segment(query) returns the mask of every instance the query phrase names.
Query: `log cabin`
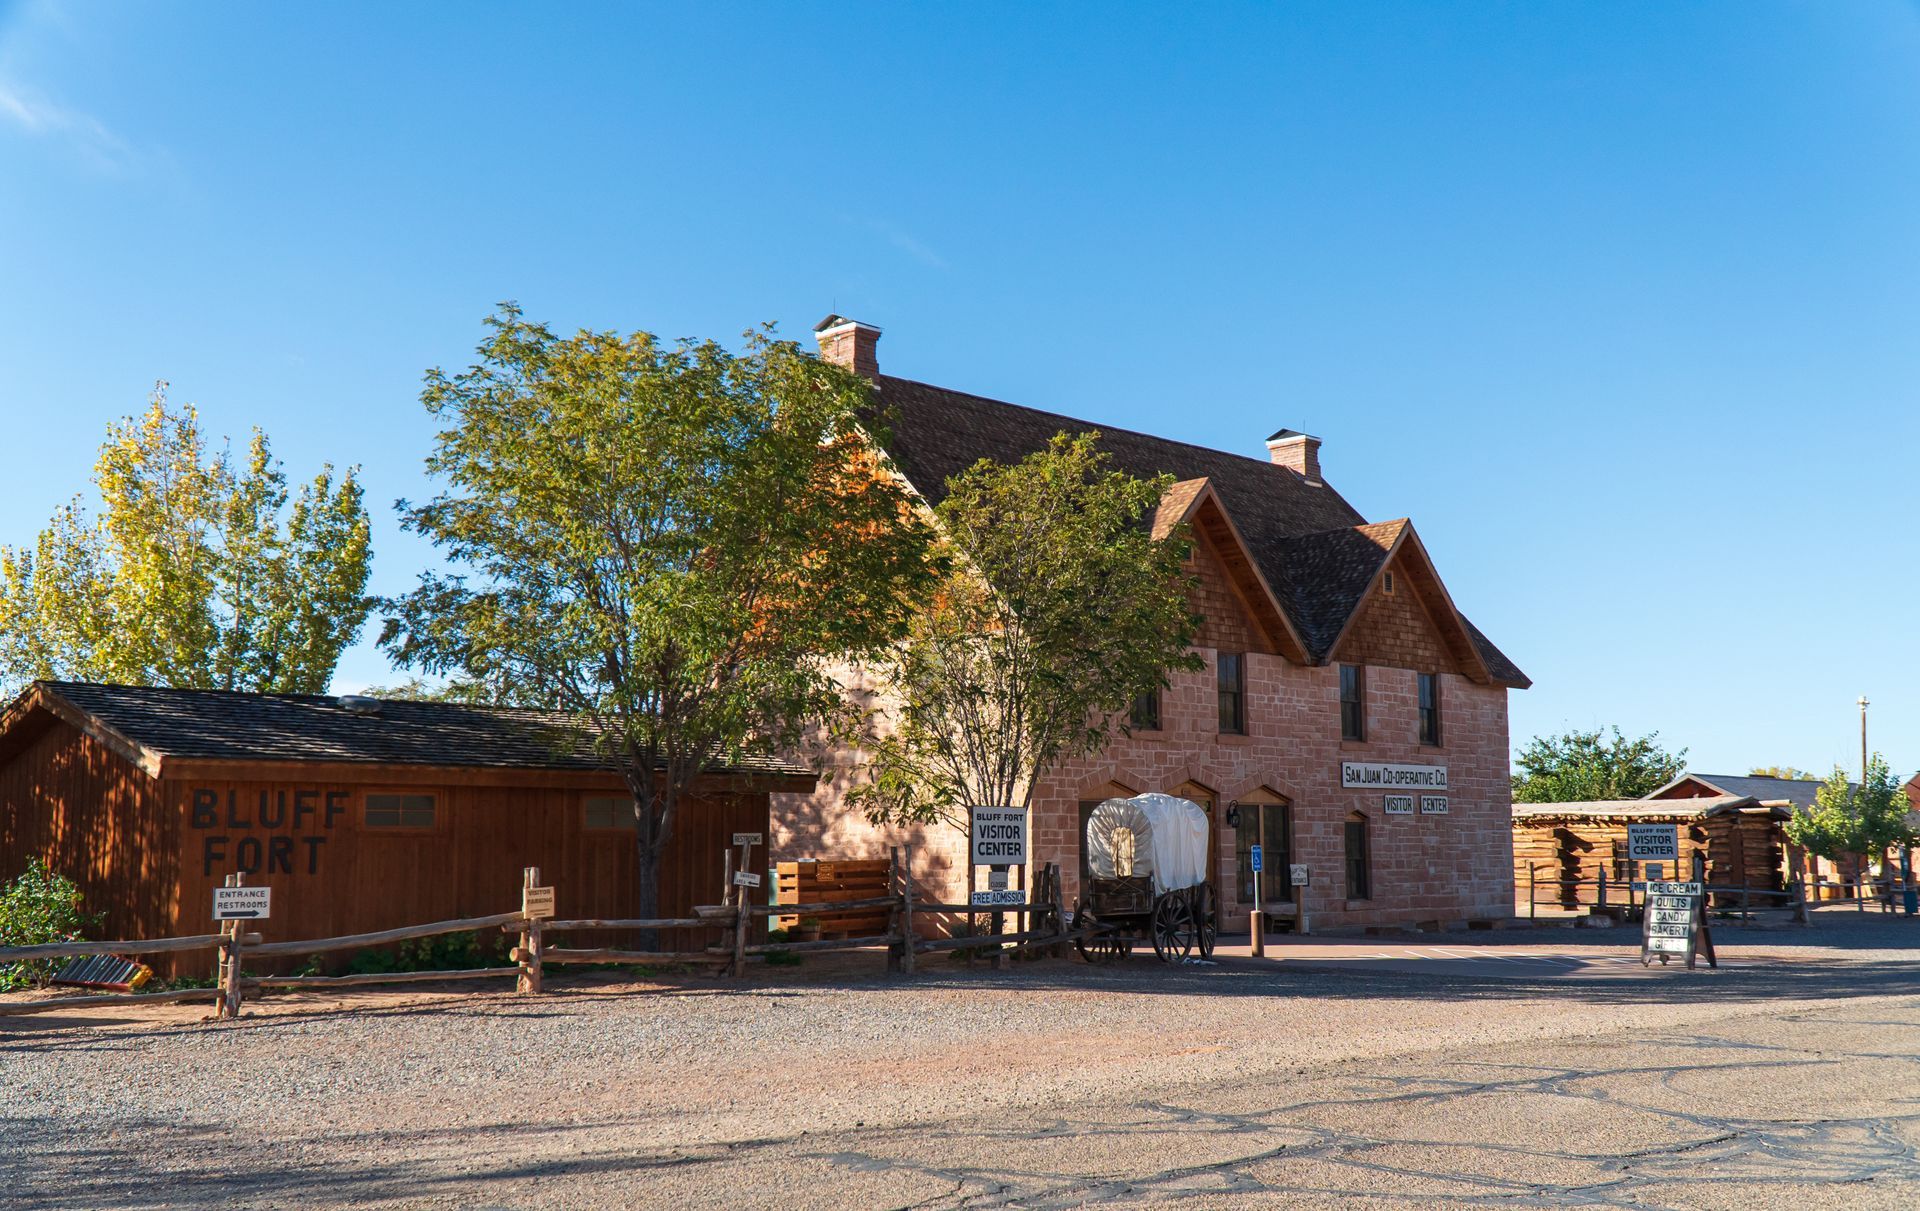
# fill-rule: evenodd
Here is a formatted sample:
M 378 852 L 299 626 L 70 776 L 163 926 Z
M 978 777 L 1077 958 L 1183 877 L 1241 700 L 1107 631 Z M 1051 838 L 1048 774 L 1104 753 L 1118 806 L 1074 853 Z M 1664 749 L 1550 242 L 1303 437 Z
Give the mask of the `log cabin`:
M 269 941 L 329 937 L 516 910 L 524 867 L 538 867 L 562 918 L 630 918 L 637 915 L 632 801 L 621 777 L 600 765 L 585 734 L 551 713 L 448 703 L 158 688 L 36 681 L 0 715 L 0 882 L 15 876 L 36 856 L 74 881 L 102 920 L 93 937 L 143 939 L 211 933 L 212 890 L 234 872 L 272 888 L 272 917 L 259 928 Z M 731 834 L 768 831 L 770 794 L 811 790 L 816 777 L 795 765 L 750 759 L 704 778 L 682 805 L 660 864 L 662 915 L 687 916 L 696 903 L 719 903 Z M 767 850 L 759 847 L 748 868 L 765 874 Z
M 1557 904 L 1567 908 L 1593 904 L 1602 873 L 1624 903 L 1627 882 L 1646 878 L 1647 872 L 1627 859 L 1628 824 L 1669 823 L 1676 825 L 1681 854 L 1678 868 L 1661 871 L 1662 878 L 1687 878 L 1696 854 L 1704 856 L 1707 882 L 1719 887 L 1751 887 L 1755 894 L 1786 889 L 1786 846 L 1781 826 L 1790 811 L 1780 804 L 1764 804 L 1749 796 L 1724 794 L 1665 800 L 1649 799 L 1513 804 L 1514 883 L 1523 901 L 1535 887 L 1539 905 Z

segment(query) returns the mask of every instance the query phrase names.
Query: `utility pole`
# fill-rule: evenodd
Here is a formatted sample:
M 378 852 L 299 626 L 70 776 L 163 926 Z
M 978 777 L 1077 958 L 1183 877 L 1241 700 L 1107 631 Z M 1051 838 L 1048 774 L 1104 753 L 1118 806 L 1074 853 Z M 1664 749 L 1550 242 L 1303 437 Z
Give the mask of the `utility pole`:
M 1860 711 L 1861 750 L 1861 773 L 1859 787 L 1855 797 L 1856 811 L 1864 811 L 1863 798 L 1866 792 L 1868 764 L 1867 709 L 1870 704 L 1864 693 L 1858 700 Z M 1868 873 L 1866 869 L 1866 854 L 1860 856 L 1861 869 L 1858 874 L 1858 890 L 1860 910 L 1865 912 L 1865 898 L 1867 893 Z

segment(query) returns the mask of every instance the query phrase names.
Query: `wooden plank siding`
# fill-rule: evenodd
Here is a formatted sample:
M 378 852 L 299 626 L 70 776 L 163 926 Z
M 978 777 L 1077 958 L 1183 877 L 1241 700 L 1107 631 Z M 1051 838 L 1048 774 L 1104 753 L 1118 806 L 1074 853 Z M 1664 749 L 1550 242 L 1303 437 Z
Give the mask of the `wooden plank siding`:
M 50 723 L 0 766 L 0 883 L 14 879 L 36 855 L 79 886 L 89 910 L 106 912 L 96 937 L 143 938 L 171 933 L 178 906 L 179 834 L 177 817 L 154 809 L 160 787 L 124 757 L 68 723 Z
M 0 877 L 9 878 L 41 854 L 80 885 L 90 907 L 108 911 L 101 936 L 147 938 L 207 931 L 213 889 L 235 870 L 274 890 L 272 916 L 257 928 L 270 941 L 328 937 L 516 910 L 525 866 L 540 867 L 542 882 L 555 887 L 559 916 L 578 919 L 634 917 L 636 856 L 632 828 L 588 829 L 583 802 L 588 795 L 626 795 L 618 777 L 557 770 L 544 786 L 532 770 L 501 771 L 513 785 L 489 785 L 488 770 L 448 769 L 437 784 L 415 767 L 396 773 L 378 765 L 325 765 L 322 776 L 280 762 L 269 777 L 212 778 L 206 765 L 160 782 L 65 721 L 58 721 L 0 763 Z M 755 790 L 732 776 L 718 778 L 680 806 L 661 865 L 660 917 L 685 917 L 695 905 L 719 903 L 723 890 L 722 866 L 733 832 L 770 832 L 768 781 Z M 367 827 L 364 797 L 385 790 L 436 797 L 431 828 Z M 662 935 L 664 949 L 701 946 L 714 939 L 702 930 Z M 203 975 L 211 959 L 188 955 L 166 973 Z M 766 876 L 766 849 L 759 846 L 749 867 Z M 632 940 L 601 933 L 590 944 L 619 945 Z

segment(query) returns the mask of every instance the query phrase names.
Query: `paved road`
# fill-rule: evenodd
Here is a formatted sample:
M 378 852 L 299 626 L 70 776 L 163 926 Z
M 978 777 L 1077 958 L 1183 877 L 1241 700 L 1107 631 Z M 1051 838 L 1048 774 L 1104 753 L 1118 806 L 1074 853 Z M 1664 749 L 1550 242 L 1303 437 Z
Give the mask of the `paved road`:
M 1498 978 L 1533 979 L 1541 976 L 1572 977 L 1639 975 L 1659 977 L 1680 970 L 1672 965 L 1642 965 L 1637 945 L 1603 949 L 1459 944 L 1400 944 L 1292 941 L 1266 945 L 1265 961 L 1292 966 L 1334 966 L 1362 972 L 1393 972 L 1416 975 L 1462 975 Z M 1800 961 L 1795 955 L 1745 951 L 1738 957 L 1720 955 L 1720 969 L 1729 970 Z M 1251 961 L 1250 946 L 1238 941 L 1217 951 L 1218 955 Z M 1703 956 L 1697 960 L 1696 974 L 1713 971 Z
M 645 986 L 579 984 L 554 996 L 288 997 L 261 1002 L 250 1020 L 206 1026 L 187 1013 L 128 1022 L 0 1024 L 0 1204 L 51 1211 L 169 1206 L 1039 1208 L 1181 1202 L 1191 1206 L 1861 1208 L 1920 1206 L 1920 966 L 1906 946 L 1920 931 L 1890 927 L 1851 943 L 1837 933 L 1727 940 L 1723 971 L 1644 973 L 1610 961 L 1622 947 L 1575 936 L 1377 944 L 1395 957 L 1348 963 L 1335 957 L 1168 968 L 1147 960 L 1098 970 L 1075 962 L 1016 963 L 1004 972 L 933 963 L 913 979 L 880 976 L 876 956 L 760 972 L 746 984 L 697 976 Z M 1568 979 L 1556 958 L 1593 963 L 1589 973 Z

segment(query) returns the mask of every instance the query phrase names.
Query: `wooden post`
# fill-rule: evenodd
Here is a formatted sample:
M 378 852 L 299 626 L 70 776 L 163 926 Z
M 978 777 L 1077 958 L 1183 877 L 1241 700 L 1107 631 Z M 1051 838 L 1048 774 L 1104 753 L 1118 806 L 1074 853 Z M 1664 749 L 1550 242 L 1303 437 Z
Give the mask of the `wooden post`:
M 1017 867 L 1017 890 L 1021 890 L 1023 903 L 1029 900 L 1028 892 L 1029 886 L 1027 875 L 1028 865 L 1023 863 Z M 1024 907 L 1016 916 L 1016 933 L 1023 934 L 1028 932 L 1030 917 L 1028 912 Z
M 1597 898 L 1596 909 L 1605 909 L 1607 905 L 1607 868 L 1603 865 L 1598 868 L 1597 889 Z
M 977 867 L 972 863 L 971 844 L 971 837 L 969 833 L 969 845 L 967 869 L 968 873 L 967 883 L 969 911 L 967 915 L 967 932 L 969 939 L 977 938 L 977 917 L 972 911 L 972 895 L 977 886 Z M 974 965 L 977 948 L 970 946 L 964 951 L 966 965 L 970 968 Z
M 1536 866 L 1530 862 L 1528 870 L 1529 877 L 1528 881 L 1529 891 L 1529 918 L 1537 921 Z
M 915 969 L 915 947 L 916 937 L 913 916 L 914 887 L 913 882 L 913 847 L 910 843 L 904 846 L 904 862 L 901 869 L 902 921 L 902 973 L 912 975 Z
M 241 979 L 243 940 L 243 922 L 236 920 L 223 923 L 222 931 L 228 939 L 221 947 L 224 968 L 219 1011 L 216 1016 L 232 1019 L 239 1018 L 242 1004 Z M 225 883 L 227 887 L 244 887 L 244 874 L 236 873 L 227 876 Z
M 521 973 L 517 980 L 517 991 L 524 994 L 538 994 L 543 992 L 543 921 L 525 916 L 525 891 L 539 886 L 540 869 L 533 867 L 523 868 L 523 919 L 519 945 L 519 964 Z
M 748 927 L 750 916 L 749 905 L 744 894 L 744 888 L 735 905 L 735 933 L 731 971 L 734 977 L 740 978 L 745 976 Z
M 901 895 L 899 849 L 898 845 L 890 847 L 889 857 L 888 894 L 897 897 Z M 890 911 L 888 933 L 896 937 L 903 938 L 902 927 L 903 910 L 902 901 L 898 899 Z M 896 943 L 888 946 L 887 971 L 896 973 L 902 970 L 902 945 Z

